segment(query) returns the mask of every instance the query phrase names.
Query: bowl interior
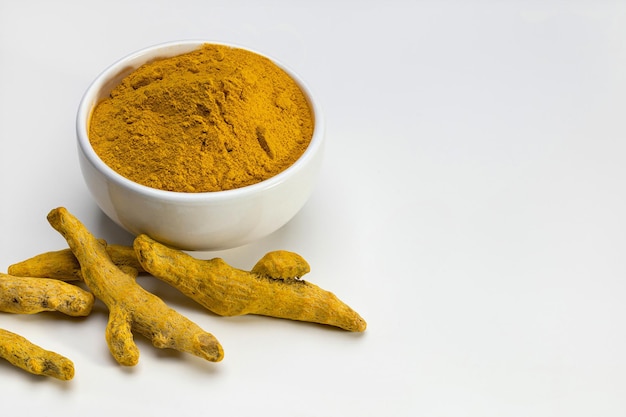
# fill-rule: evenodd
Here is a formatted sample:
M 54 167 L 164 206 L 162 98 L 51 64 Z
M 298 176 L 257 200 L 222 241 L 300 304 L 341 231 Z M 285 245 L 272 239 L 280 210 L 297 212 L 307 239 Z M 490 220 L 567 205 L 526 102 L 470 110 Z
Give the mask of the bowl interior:
M 115 171 L 102 161 L 90 144 L 88 133 L 91 114 L 98 102 L 109 95 L 113 88 L 138 67 L 148 62 L 192 51 L 207 43 L 223 45 L 250 50 L 236 45 L 198 40 L 171 43 L 153 46 L 136 52 L 118 61 L 103 71 L 88 88 L 79 106 L 77 118 L 77 136 L 81 157 L 81 166 L 89 189 L 101 209 L 115 222 L 133 234 L 146 233 L 161 241 L 183 249 L 196 250 L 208 250 L 233 248 L 268 235 L 284 225 L 299 211 L 310 195 L 313 183 L 319 170 L 324 138 L 324 122 L 321 111 L 310 90 L 298 75 L 277 60 L 255 51 L 250 51 L 268 58 L 285 71 L 297 84 L 304 94 L 313 118 L 313 134 L 308 147 L 296 162 L 276 175 L 258 183 L 238 188 L 222 191 L 191 193 L 167 191 L 146 186 L 130 180 Z
M 90 86 L 84 96 L 79 106 L 77 121 L 77 132 L 79 144 L 88 159 L 100 170 L 112 180 L 120 183 L 144 193 L 167 199 L 190 201 L 208 198 L 212 199 L 231 198 L 236 194 L 254 192 L 272 186 L 281 181 L 308 160 L 318 149 L 321 145 L 325 129 L 321 111 L 309 88 L 299 76 L 289 68 L 277 60 L 259 52 L 237 45 L 217 42 L 197 40 L 191 40 L 157 45 L 138 51 L 119 60 L 103 71 Z M 99 101 L 109 96 L 112 90 L 127 76 L 142 65 L 153 61 L 178 55 L 193 51 L 207 43 L 229 46 L 229 47 L 245 49 L 268 58 L 287 73 L 296 83 L 303 93 L 310 108 L 313 121 L 313 133 L 309 145 L 302 155 L 292 165 L 276 175 L 258 183 L 230 190 L 196 193 L 187 193 L 162 190 L 148 187 L 130 180 L 115 171 L 102 161 L 92 147 L 88 137 L 89 125 L 92 113 Z

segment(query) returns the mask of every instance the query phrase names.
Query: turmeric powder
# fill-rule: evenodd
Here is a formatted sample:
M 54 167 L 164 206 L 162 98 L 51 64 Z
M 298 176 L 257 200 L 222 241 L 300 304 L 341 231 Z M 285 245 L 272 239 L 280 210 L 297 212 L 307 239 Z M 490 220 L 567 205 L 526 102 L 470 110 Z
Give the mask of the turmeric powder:
M 303 154 L 311 139 L 313 131 L 313 117 L 305 95 L 295 81 L 283 70 L 267 58 L 243 49 L 211 44 L 206 44 L 195 51 L 145 64 L 126 77 L 93 111 L 89 127 L 89 139 L 98 156 L 116 172 L 138 183 L 157 189 L 180 192 L 204 192 L 226 190 L 250 185 L 272 177 L 289 167 Z

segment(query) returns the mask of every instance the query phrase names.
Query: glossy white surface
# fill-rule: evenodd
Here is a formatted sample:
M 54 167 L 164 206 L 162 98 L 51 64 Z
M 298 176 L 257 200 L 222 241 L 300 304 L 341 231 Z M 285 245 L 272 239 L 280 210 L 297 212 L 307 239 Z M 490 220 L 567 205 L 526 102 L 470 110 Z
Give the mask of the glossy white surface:
M 358 336 L 317 326 L 258 317 L 217 318 L 168 288 L 144 276 L 138 281 L 216 336 L 225 348 L 225 360 L 215 365 L 186 355 L 158 350 L 137 336 L 142 358 L 135 369 L 122 369 L 112 360 L 104 341 L 107 313 L 101 304 L 88 319 L 74 320 L 50 313 L 31 316 L 0 315 L 0 325 L 71 358 L 76 364 L 76 378 L 68 383 L 38 379 L 0 361 L 2 415 L 87 415 L 351 417 L 375 416 L 478 417 L 623 417 L 626 413 L 626 163 L 626 11 L 622 1 L 321 1 L 304 3 L 289 1 L 43 1 L 0 1 L 0 269 L 37 253 L 62 248 L 66 243 L 44 220 L 49 210 L 63 204 L 99 236 L 115 243 L 129 242 L 131 236 L 103 215 L 84 184 L 76 156 L 75 117 L 80 98 L 96 74 L 119 57 L 145 46 L 175 39 L 212 39 L 232 42 L 270 53 L 296 70 L 317 94 L 326 118 L 326 148 L 319 181 L 306 205 L 286 226 L 270 236 L 234 250 L 198 253 L 203 257 L 220 256 L 238 268 L 249 269 L 267 250 L 286 249 L 300 253 L 312 264 L 308 280 L 335 292 L 368 320 L 368 331 Z
M 127 75 L 140 66 L 155 59 L 174 56 L 194 50 L 204 43 L 224 43 L 207 40 L 170 41 L 169 42 L 147 47 L 118 60 L 103 71 L 88 88 L 79 105 L 77 119 L 77 134 L 80 166 L 88 188 L 101 209 L 116 223 L 134 235 L 144 233 L 164 243 L 186 250 L 221 250 L 235 248 L 267 236 L 285 225 L 302 207 L 310 196 L 318 176 L 323 156 L 324 126 L 323 114 L 313 95 L 298 75 L 284 65 L 274 60 L 282 68 L 296 81 L 308 99 L 315 122 L 314 132 L 309 146 L 303 155 L 289 168 L 277 175 L 261 183 L 229 191 L 205 193 L 177 193 L 158 190 L 135 183 L 120 175 L 105 164 L 93 150 L 88 137 L 89 120 L 94 107 Z

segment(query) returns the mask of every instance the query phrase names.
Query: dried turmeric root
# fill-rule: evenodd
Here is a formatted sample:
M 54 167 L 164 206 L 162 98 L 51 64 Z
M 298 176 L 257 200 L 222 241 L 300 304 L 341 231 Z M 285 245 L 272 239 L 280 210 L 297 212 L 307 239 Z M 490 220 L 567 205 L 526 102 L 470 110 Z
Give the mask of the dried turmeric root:
M 62 281 L 52 279 L 31 277 L 15 277 L 0 272 L 0 311 L 4 312 L 22 314 L 33 314 L 45 311 L 57 311 L 72 316 L 86 316 L 91 312 L 95 299 L 93 294 L 80 288 Z M 63 380 L 71 380 L 74 375 L 74 366 L 71 360 L 59 354 L 44 349 L 32 343 L 23 337 L 6 330 L 0 329 L 0 356 L 14 365 L 34 374 L 54 377 Z
M 139 359 L 139 351 L 133 340 L 132 331 L 136 331 L 151 340 L 156 348 L 170 348 L 189 353 L 214 362 L 220 361 L 223 357 L 222 347 L 213 335 L 202 330 L 199 326 L 166 305 L 161 299 L 145 290 L 137 283 L 132 275 L 126 273 L 115 265 L 106 251 L 103 242 L 99 241 L 86 229 L 84 225 L 65 209 L 61 207 L 53 210 L 48 215 L 48 221 L 67 241 L 71 250 L 80 264 L 84 281 L 94 294 L 99 299 L 108 307 L 110 313 L 106 331 L 106 339 L 111 353 L 118 363 L 127 366 L 136 365 Z
M 82 276 L 80 264 L 70 249 L 62 249 L 64 250 L 53 251 L 40 254 L 18 263 L 9 266 L 7 273 L 14 276 L 51 278 L 64 281 L 82 281 Z M 139 272 L 143 272 L 141 265 L 138 263 L 133 247 L 113 244 L 111 245 L 106 245 L 106 250 L 115 265 L 133 268 Z
M 340 300 L 332 293 L 299 278 L 309 271 L 309 266 L 304 259 L 295 253 L 283 251 L 271 252 L 264 256 L 250 272 L 234 268 L 219 258 L 204 260 L 197 259 L 181 251 L 169 248 L 144 235 L 140 235 L 135 239 L 134 246 L 138 258 L 145 271 L 171 285 L 215 314 L 226 316 L 253 314 L 331 325 L 351 331 L 361 332 L 366 329 L 366 322 L 352 309 Z
M 4 312 L 22 314 L 33 314 L 45 311 L 57 311 L 72 316 L 87 316 L 91 311 L 95 300 L 93 294 L 69 283 L 52 279 L 27 277 L 15 277 L 0 272 L 0 311 Z
M 53 377 L 62 380 L 71 380 L 74 376 L 74 366 L 72 361 L 65 357 L 57 353 L 43 349 L 21 336 L 6 330 L 0 328 L 0 357 L 5 359 L 13 365 L 33 374 Z

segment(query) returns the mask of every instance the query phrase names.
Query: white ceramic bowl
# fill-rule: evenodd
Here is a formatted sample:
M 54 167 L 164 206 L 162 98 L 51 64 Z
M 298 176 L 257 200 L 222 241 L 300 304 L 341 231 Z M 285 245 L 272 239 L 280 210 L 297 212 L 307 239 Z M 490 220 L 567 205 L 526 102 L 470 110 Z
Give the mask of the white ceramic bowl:
M 314 130 L 311 142 L 304 154 L 291 166 L 277 175 L 259 183 L 236 189 L 215 192 L 195 193 L 183 193 L 160 190 L 138 184 L 120 175 L 104 163 L 91 147 L 88 137 L 88 125 L 93 108 L 128 74 L 143 64 L 156 58 L 170 57 L 194 50 L 204 43 L 223 44 L 218 42 L 195 40 L 166 43 L 140 50 L 114 63 L 100 74 L 88 88 L 80 103 L 77 116 L 77 135 L 80 166 L 87 186 L 102 211 L 116 223 L 134 235 L 144 233 L 161 242 L 186 250 L 219 250 L 237 247 L 267 236 L 283 226 L 302 208 L 310 196 L 319 172 L 323 153 L 324 131 L 324 122 L 321 111 L 308 88 L 296 74 L 274 59 L 270 59 L 289 74 L 300 87 L 307 98 L 314 117 Z M 235 45 L 229 45 L 237 48 L 248 49 Z

